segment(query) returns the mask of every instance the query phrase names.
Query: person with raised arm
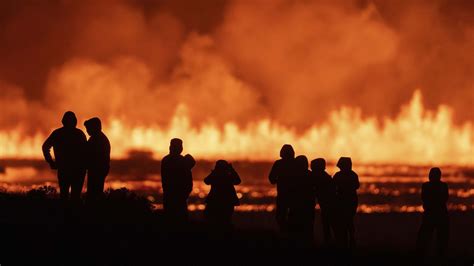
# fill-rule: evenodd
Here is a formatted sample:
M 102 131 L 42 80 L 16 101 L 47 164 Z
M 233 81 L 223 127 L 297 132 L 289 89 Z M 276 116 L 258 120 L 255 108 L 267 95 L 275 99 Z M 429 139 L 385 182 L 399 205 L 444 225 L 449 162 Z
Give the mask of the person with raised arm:
M 209 225 L 215 229 L 222 231 L 229 231 L 232 227 L 232 216 L 234 211 L 234 207 L 239 205 L 239 200 L 234 186 L 241 184 L 241 179 L 231 164 L 224 160 L 218 160 L 216 163 L 214 168 L 208 176 L 204 179 L 204 183 L 211 186 L 210 191 L 206 199 L 205 215 Z

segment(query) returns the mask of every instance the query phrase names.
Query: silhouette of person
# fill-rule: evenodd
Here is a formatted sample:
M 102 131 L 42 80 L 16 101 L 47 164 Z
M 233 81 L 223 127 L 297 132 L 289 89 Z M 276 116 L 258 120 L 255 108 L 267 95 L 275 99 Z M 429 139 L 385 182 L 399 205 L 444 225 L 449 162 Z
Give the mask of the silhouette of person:
M 175 138 L 170 141 L 169 154 L 164 157 L 161 162 L 161 172 L 163 192 L 163 202 L 164 212 L 169 221 L 175 225 L 179 225 L 186 222 L 188 214 L 187 203 L 188 197 L 192 190 L 193 184 L 191 170 L 195 163 L 193 158 L 189 155 L 186 160 L 181 154 L 183 150 L 183 144 L 181 139 Z
M 446 205 L 449 197 L 447 184 L 441 181 L 441 172 L 440 168 L 436 167 L 430 169 L 429 176 L 429 182 L 425 182 L 422 186 L 421 198 L 422 198 L 424 211 L 421 225 L 419 230 L 417 247 L 420 256 L 424 256 L 427 247 L 435 230 L 436 232 L 436 254 L 439 256 L 443 256 L 447 248 L 449 237 L 449 217 L 448 210 Z
M 314 232 L 315 195 L 315 185 L 314 180 L 311 179 L 311 172 L 307 169 L 309 168 L 307 156 L 301 155 L 296 157 L 294 163 L 295 167 L 294 178 L 290 186 L 289 197 L 288 229 L 297 244 L 307 245 L 311 245 L 313 240 Z
M 102 132 L 101 121 L 99 118 L 95 117 L 83 122 L 90 137 L 87 143 L 86 155 L 87 169 L 88 170 L 87 175 L 88 176 L 87 183 L 87 197 L 92 200 L 101 198 L 103 194 L 105 179 L 109 173 L 110 165 L 110 154 L 111 148 L 110 143 L 106 135 Z
M 84 157 L 86 142 L 86 136 L 80 129 L 76 128 L 77 123 L 77 119 L 75 115 L 71 110 L 64 113 L 62 120 L 63 127 L 54 130 L 45 141 L 42 147 L 43 154 L 45 159 L 49 164 L 51 169 L 57 169 L 57 173 L 61 199 L 68 200 L 70 195 L 71 200 L 80 200 L 80 197 L 85 176 L 85 166 Z M 53 147 L 54 159 L 52 157 L 50 151 Z
M 326 161 L 322 158 L 318 158 L 310 162 L 312 171 L 311 176 L 315 183 L 317 200 L 320 207 L 324 242 L 326 245 L 330 243 L 331 237 L 331 229 L 333 228 L 334 218 L 334 211 L 336 200 L 336 185 L 334 181 L 330 175 L 325 171 L 326 167 Z
M 334 181 L 336 186 L 338 206 L 340 211 L 339 216 L 339 242 L 342 247 L 346 247 L 355 248 L 355 236 L 354 217 L 356 213 L 358 205 L 358 201 L 357 190 L 360 186 L 358 176 L 352 169 L 352 162 L 350 157 L 341 157 L 336 166 L 341 170 L 334 175 Z
M 187 180 L 187 186 L 185 192 L 186 199 L 188 198 L 192 191 L 193 185 L 192 172 L 192 168 L 195 166 L 196 162 L 194 158 L 189 154 L 187 154 L 184 156 L 185 174 L 185 180 Z
M 288 222 L 289 200 L 289 193 L 292 180 L 295 172 L 294 161 L 295 153 L 293 148 L 290 144 L 286 144 L 281 147 L 280 154 L 281 159 L 277 160 L 273 165 L 270 172 L 269 176 L 269 180 L 271 184 L 276 184 L 277 188 L 276 207 L 276 218 L 280 231 L 284 232 L 287 230 Z
M 208 176 L 204 179 L 204 183 L 211 186 L 210 191 L 206 199 L 206 206 L 205 213 L 208 223 L 216 229 L 225 230 L 230 230 L 232 227 L 232 216 L 234 211 L 234 207 L 239 205 L 239 200 L 234 186 L 241 183 L 240 177 L 231 164 L 224 160 L 218 160 L 215 165 L 215 167 Z

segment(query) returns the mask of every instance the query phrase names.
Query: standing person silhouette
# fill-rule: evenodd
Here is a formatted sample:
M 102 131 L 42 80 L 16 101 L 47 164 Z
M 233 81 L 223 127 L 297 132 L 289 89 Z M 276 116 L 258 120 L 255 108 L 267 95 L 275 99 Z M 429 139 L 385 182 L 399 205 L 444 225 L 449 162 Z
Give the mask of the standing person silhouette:
M 69 198 L 74 201 L 79 201 L 85 176 L 85 164 L 84 157 L 86 142 L 86 136 L 80 129 L 76 128 L 77 123 L 77 119 L 75 115 L 71 110 L 64 113 L 62 120 L 63 127 L 54 130 L 46 140 L 42 146 L 42 149 L 45 160 L 49 163 L 51 169 L 57 169 L 57 173 L 61 199 L 65 201 L 69 199 Z M 53 147 L 54 159 L 52 157 L 50 151 Z
M 181 154 L 183 150 L 183 144 L 181 139 L 175 138 L 170 141 L 169 154 L 164 157 L 161 162 L 161 173 L 163 192 L 163 205 L 165 214 L 171 225 L 178 226 L 183 225 L 187 220 L 188 213 L 187 204 L 187 199 L 192 189 L 193 185 L 191 169 L 194 165 L 194 159 L 189 155 L 186 160 Z
M 211 186 L 211 189 L 206 199 L 206 207 L 205 212 L 206 218 L 211 228 L 226 232 L 230 231 L 232 227 L 232 217 L 235 206 L 239 205 L 239 200 L 234 186 L 240 184 L 241 180 L 238 174 L 232 166 L 231 164 L 224 160 L 218 160 L 215 165 L 215 167 L 208 176 L 204 179 L 204 183 Z
M 429 182 L 425 182 L 422 186 L 421 199 L 422 197 L 424 213 L 421 226 L 419 230 L 417 242 L 417 248 L 420 256 L 423 257 L 425 255 L 426 249 L 433 234 L 436 230 L 436 254 L 441 257 L 444 256 L 448 243 L 449 237 L 449 216 L 446 204 L 449 196 L 447 183 L 441 181 L 441 172 L 440 168 L 436 167 L 430 169 L 429 176 Z
M 286 144 L 281 147 L 280 154 L 281 159 L 277 160 L 273 165 L 270 172 L 269 176 L 269 180 L 271 184 L 276 184 L 277 188 L 276 207 L 276 219 L 281 232 L 286 232 L 288 228 L 288 218 L 290 189 L 293 175 L 294 177 L 295 168 L 294 164 L 295 154 L 293 147 L 288 144 Z
M 83 122 L 90 137 L 87 143 L 86 155 L 87 167 L 87 196 L 89 200 L 94 200 L 102 198 L 103 194 L 105 179 L 109 172 L 110 166 L 110 156 L 111 148 L 109 140 L 102 131 L 101 122 L 99 118 L 95 117 Z
M 320 207 L 321 213 L 321 217 L 324 243 L 327 245 L 331 242 L 331 230 L 334 226 L 334 212 L 336 200 L 336 185 L 332 177 L 325 171 L 326 167 L 326 161 L 322 158 L 318 158 L 310 162 L 312 171 L 311 176 L 315 183 L 317 200 Z
M 341 157 L 336 166 L 341 170 L 334 175 L 334 181 L 336 185 L 338 206 L 340 207 L 340 214 L 338 223 L 340 224 L 339 228 L 340 232 L 339 243 L 343 248 L 349 247 L 351 249 L 355 247 L 355 234 L 354 219 L 358 205 L 358 201 L 357 190 L 360 186 L 358 176 L 352 169 L 352 162 L 350 157 Z
M 294 178 L 290 186 L 289 195 L 288 229 L 291 237 L 295 244 L 304 247 L 308 247 L 313 244 L 314 236 L 314 225 L 315 203 L 315 183 L 313 179 L 311 179 L 311 173 L 308 169 L 308 161 L 307 157 L 303 155 L 300 155 L 295 158 L 295 167 Z

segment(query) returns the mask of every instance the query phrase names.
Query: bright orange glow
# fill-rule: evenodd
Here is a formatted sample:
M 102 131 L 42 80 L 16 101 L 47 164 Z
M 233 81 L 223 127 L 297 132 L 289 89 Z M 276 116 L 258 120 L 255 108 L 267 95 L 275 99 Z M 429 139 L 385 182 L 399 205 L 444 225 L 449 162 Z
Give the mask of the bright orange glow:
M 326 122 L 313 126 L 300 134 L 294 130 L 265 119 L 242 128 L 231 122 L 227 123 L 222 127 L 212 124 L 206 124 L 198 128 L 191 126 L 184 106 L 178 109 L 169 127 L 131 127 L 117 119 L 113 119 L 104 129 L 112 144 L 112 155 L 116 158 L 125 157 L 130 149 L 144 149 L 153 151 L 157 159 L 167 153 L 169 139 L 177 136 L 184 140 L 186 153 L 190 153 L 201 159 L 227 158 L 232 159 L 271 160 L 277 157 L 281 145 L 285 143 L 293 144 L 298 154 L 307 154 L 310 158 L 319 157 L 335 159 L 343 155 L 352 156 L 356 162 L 382 162 L 420 164 L 436 163 L 441 164 L 474 165 L 474 141 L 473 126 L 469 121 L 457 127 L 452 120 L 452 112 L 448 106 L 439 106 L 436 112 L 426 111 L 421 102 L 421 94 L 416 91 L 409 104 L 405 105 L 394 119 L 386 118 L 380 121 L 375 118 L 362 118 L 360 110 L 344 108 L 331 113 Z M 23 137 L 16 131 L 0 131 L 0 157 L 29 158 L 41 158 L 40 148 L 45 136 L 38 134 L 33 137 Z

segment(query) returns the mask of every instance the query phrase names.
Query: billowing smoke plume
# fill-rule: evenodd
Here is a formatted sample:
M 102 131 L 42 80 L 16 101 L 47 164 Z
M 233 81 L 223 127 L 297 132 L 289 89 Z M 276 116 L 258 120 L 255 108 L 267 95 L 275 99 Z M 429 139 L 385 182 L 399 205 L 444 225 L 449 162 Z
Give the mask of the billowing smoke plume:
M 393 116 L 403 103 L 408 102 L 416 88 L 421 90 L 425 104 L 430 108 L 445 104 L 453 108 L 457 122 L 474 121 L 474 3 L 470 1 L 426 1 L 422 3 L 393 1 L 285 1 L 223 1 L 124 1 L 20 1 L 8 0 L 0 2 L 0 130 L 18 127 L 26 132 L 45 131 L 57 125 L 64 110 L 74 110 L 81 120 L 94 116 L 101 116 L 106 122 L 115 118 L 132 125 L 166 125 L 179 108 L 184 107 L 193 124 L 235 122 L 241 125 L 264 118 L 299 129 L 327 120 L 328 113 L 343 106 L 360 107 L 364 115 Z

